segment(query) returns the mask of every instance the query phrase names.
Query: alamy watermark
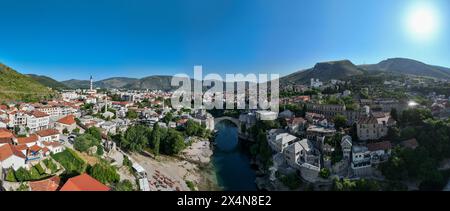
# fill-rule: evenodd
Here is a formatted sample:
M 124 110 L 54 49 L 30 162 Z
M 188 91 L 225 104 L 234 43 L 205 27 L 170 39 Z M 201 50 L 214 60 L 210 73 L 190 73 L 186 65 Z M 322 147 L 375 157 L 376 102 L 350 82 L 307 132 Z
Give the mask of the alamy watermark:
M 179 87 L 173 94 L 171 100 L 172 107 L 178 108 L 185 107 L 183 108 L 204 109 L 249 109 L 268 110 L 278 112 L 279 108 L 279 74 L 264 74 L 225 74 L 225 81 L 220 74 L 208 74 L 203 77 L 202 66 L 194 66 L 194 76 L 192 80 L 187 74 L 178 74 L 171 78 L 171 86 L 175 87 Z

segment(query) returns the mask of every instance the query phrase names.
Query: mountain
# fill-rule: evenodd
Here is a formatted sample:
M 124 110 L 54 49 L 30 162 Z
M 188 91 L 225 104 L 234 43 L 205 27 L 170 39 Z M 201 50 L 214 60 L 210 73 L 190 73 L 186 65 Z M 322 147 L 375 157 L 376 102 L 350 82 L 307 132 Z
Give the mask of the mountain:
M 325 81 L 333 79 L 341 79 L 352 76 L 364 74 L 364 71 L 358 67 L 348 60 L 342 60 L 340 61 L 334 61 L 317 63 L 313 68 L 308 69 L 300 71 L 294 73 L 281 78 L 280 80 L 280 84 L 305 84 L 309 82 L 311 78 L 318 79 L 321 81 Z
M 0 101 L 24 101 L 28 102 L 33 101 L 37 101 L 49 98 L 56 93 L 44 85 L 35 80 L 31 77 L 21 74 L 15 70 L 1 63 L 0 64 Z
M 145 77 L 135 81 L 123 87 L 123 88 L 132 89 L 142 89 L 159 90 L 163 90 L 167 91 L 172 90 L 175 88 L 171 86 L 171 82 L 172 76 L 148 76 L 150 77 Z
M 76 89 L 80 88 L 85 89 L 89 88 L 90 84 L 89 80 L 84 80 L 70 79 L 72 80 L 61 81 L 61 83 L 65 84 L 67 86 L 72 89 Z
M 123 77 L 115 77 L 97 81 L 93 84 L 95 88 L 115 88 L 138 89 L 154 89 L 171 90 L 170 86 L 171 76 L 150 76 L 143 78 L 139 79 Z M 86 89 L 90 87 L 90 83 L 89 80 L 84 80 L 70 79 L 72 80 L 62 81 L 65 85 L 73 89 L 81 88 Z
M 403 58 L 392 58 L 379 62 L 381 63 L 370 65 L 361 65 L 360 67 L 368 71 L 382 71 L 398 73 L 414 75 L 431 77 L 440 78 L 450 79 L 450 69 L 448 68 L 431 65 L 426 64 L 415 60 Z
M 110 78 L 94 82 L 94 84 L 96 87 L 107 88 L 122 88 L 127 85 L 135 82 L 139 80 L 139 79 L 134 78 L 120 77 L 112 77 L 114 78 Z
M 40 83 L 44 85 L 53 89 L 60 90 L 69 88 L 67 86 L 62 83 L 55 80 L 49 77 L 41 75 L 29 74 L 26 75 L 30 77 Z

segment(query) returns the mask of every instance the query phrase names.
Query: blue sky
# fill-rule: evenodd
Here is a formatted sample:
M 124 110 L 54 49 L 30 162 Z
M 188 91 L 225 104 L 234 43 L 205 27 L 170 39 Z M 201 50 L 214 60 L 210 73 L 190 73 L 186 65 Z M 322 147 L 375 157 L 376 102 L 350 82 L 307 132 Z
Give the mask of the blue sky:
M 450 22 L 450 2 L 445 0 L 426 0 L 439 14 L 440 28 L 432 40 L 420 41 L 412 39 L 410 33 L 405 30 L 404 18 L 410 6 L 425 0 L 226 0 L 86 0 L 13 0 L 0 0 L 0 62 L 13 67 L 20 72 L 48 75 L 58 80 L 75 79 L 88 79 L 91 73 L 96 80 L 114 76 L 143 77 L 151 75 L 171 75 L 179 73 L 193 74 L 193 65 L 203 65 L 205 73 L 277 73 L 284 75 L 313 66 L 316 62 L 343 59 L 349 59 L 357 64 L 376 63 L 384 59 L 394 57 L 406 57 L 432 64 L 450 67 Z

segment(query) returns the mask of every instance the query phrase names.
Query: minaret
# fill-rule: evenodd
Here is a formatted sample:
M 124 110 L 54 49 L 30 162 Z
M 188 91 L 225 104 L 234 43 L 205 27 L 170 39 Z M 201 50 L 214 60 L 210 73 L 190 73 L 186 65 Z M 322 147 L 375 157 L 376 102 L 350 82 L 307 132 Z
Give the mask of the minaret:
M 104 110 L 105 114 L 108 110 L 108 107 L 107 96 L 105 99 L 105 112 Z
M 91 74 L 90 79 L 90 91 L 93 91 L 93 78 Z

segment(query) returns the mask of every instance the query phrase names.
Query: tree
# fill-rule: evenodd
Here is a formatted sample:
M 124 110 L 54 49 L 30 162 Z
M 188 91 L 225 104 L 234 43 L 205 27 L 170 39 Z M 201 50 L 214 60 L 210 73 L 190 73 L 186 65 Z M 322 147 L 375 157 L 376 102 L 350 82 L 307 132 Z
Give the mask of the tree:
M 167 112 L 169 113 L 166 113 L 162 120 L 163 122 L 167 124 L 171 121 L 173 121 L 173 116 L 172 112 Z
M 15 176 L 17 180 L 17 181 L 21 182 L 25 181 L 29 181 L 31 178 L 31 174 L 30 176 L 29 170 L 28 172 L 25 168 L 21 167 L 15 172 Z
M 131 191 L 135 190 L 133 188 L 133 184 L 128 180 L 125 180 L 118 182 L 115 186 L 113 190 L 116 191 Z
M 68 134 L 69 132 L 67 128 L 64 128 L 62 132 L 64 134 Z
M 335 127 L 337 130 L 341 128 L 344 128 L 346 126 L 347 122 L 347 120 L 345 116 L 338 114 L 335 116 L 334 116 L 333 120 Z
M 177 154 L 182 151 L 185 147 L 184 139 L 181 133 L 180 132 L 173 129 L 168 129 L 166 138 L 164 140 L 162 147 L 164 154 L 171 155 Z
M 107 163 L 103 161 L 101 162 L 96 164 L 91 168 L 90 168 L 88 173 L 94 178 L 101 182 L 101 183 L 106 184 L 116 183 L 120 181 L 120 176 L 116 171 L 115 167 L 112 166 L 107 164 Z
M 73 145 L 75 149 L 82 152 L 86 152 L 90 147 L 95 146 L 99 146 L 100 144 L 100 140 L 95 138 L 93 135 L 89 134 L 86 133 L 86 134 L 81 135 L 76 138 Z
M 101 146 L 97 146 L 97 149 L 96 154 L 100 156 L 102 156 L 104 153 L 104 148 Z
M 126 114 L 126 118 L 131 119 L 136 119 L 138 118 L 138 114 L 137 112 L 133 110 L 129 110 Z
M 79 134 L 80 133 L 80 129 L 78 127 L 74 129 L 73 130 L 72 132 L 76 134 Z
M 331 174 L 330 170 L 328 168 L 324 168 L 320 170 L 319 175 L 321 177 L 325 179 L 329 178 Z
M 397 109 L 396 108 L 392 108 L 390 112 L 390 116 L 396 121 L 400 120 L 398 118 Z
M 14 174 L 14 170 L 13 169 L 9 169 L 6 175 L 6 176 L 5 180 L 11 182 L 17 182 L 16 178 Z
M 153 146 L 155 156 L 158 156 L 159 154 L 160 147 L 161 133 L 160 129 L 158 124 L 154 124 L 154 126 L 151 135 L 151 142 Z
M 125 149 L 134 152 L 141 152 L 144 148 L 144 147 L 149 145 L 148 134 L 150 133 L 150 129 L 144 126 L 140 125 L 136 125 L 127 129 L 127 130 L 124 135 L 123 139 L 120 139 L 121 143 L 119 144 Z
M 102 138 L 102 135 L 100 129 L 96 127 L 92 127 L 88 128 L 85 132 L 86 134 L 90 134 L 95 138 L 99 140 L 103 139 Z

